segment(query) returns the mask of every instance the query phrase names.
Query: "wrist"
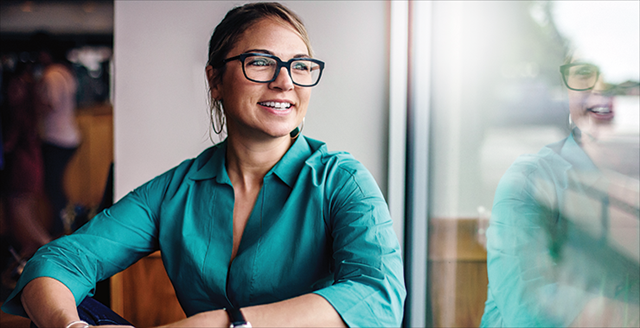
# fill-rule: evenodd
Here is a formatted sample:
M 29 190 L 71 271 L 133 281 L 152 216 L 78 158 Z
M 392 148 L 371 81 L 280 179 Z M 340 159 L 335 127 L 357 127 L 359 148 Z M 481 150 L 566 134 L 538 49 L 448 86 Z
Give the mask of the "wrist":
M 252 328 L 251 323 L 247 321 L 240 309 L 240 308 L 229 308 L 225 309 L 226 312 L 229 317 L 230 323 L 229 327 L 232 328 Z

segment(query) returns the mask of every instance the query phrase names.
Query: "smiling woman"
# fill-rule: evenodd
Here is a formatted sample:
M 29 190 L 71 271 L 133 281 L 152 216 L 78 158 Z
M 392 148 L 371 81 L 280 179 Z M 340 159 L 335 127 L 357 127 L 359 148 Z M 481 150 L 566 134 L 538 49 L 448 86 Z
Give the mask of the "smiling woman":
M 227 131 L 232 139 L 238 141 L 248 138 L 254 138 L 255 133 L 264 133 L 273 137 L 285 137 L 300 124 L 306 113 L 311 93 L 311 88 L 295 84 L 293 77 L 298 75 L 291 72 L 290 63 L 288 68 L 283 64 L 266 71 L 267 76 L 262 76 L 262 81 L 254 80 L 264 74 L 264 68 L 257 68 L 256 56 L 244 56 L 257 53 L 264 54 L 261 58 L 275 57 L 274 63 L 282 62 L 278 56 L 288 59 L 308 58 L 308 62 L 322 62 L 310 58 L 309 49 L 292 25 L 284 25 L 274 17 L 258 21 L 248 28 L 230 51 L 227 58 L 221 62 L 210 61 L 207 70 L 207 75 L 212 92 L 212 98 L 223 106 L 228 127 Z M 287 147 L 291 140 L 285 140 L 281 146 Z M 308 83 L 309 87 L 316 83 Z M 283 69 L 286 73 L 280 74 Z M 215 31 L 212 42 L 216 36 Z
M 206 73 L 210 91 L 214 129 L 220 132 L 226 125 L 227 135 L 225 140 L 143 185 L 97 216 L 79 231 L 45 246 L 28 263 L 16 288 L 3 307 L 5 312 L 29 316 L 37 326 L 84 327 L 90 325 L 127 323 L 106 309 L 97 311 L 89 296 L 96 282 L 119 272 L 150 253 L 160 249 L 165 268 L 188 319 L 168 325 L 175 327 L 191 327 L 268 326 L 401 326 L 405 295 L 401 255 L 387 206 L 375 181 L 367 169 L 346 152 L 328 152 L 324 143 L 300 134 L 311 95 L 311 87 L 319 82 L 325 63 L 313 58 L 306 31 L 299 18 L 284 6 L 276 3 L 256 3 L 233 8 L 216 28 L 212 36 Z

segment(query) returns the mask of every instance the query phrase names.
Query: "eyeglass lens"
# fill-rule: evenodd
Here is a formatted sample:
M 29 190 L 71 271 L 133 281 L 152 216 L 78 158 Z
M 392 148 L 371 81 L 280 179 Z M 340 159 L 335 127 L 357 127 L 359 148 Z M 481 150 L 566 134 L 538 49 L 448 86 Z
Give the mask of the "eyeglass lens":
M 580 64 L 569 67 L 564 73 L 566 82 L 568 87 L 574 89 L 588 89 L 594 87 L 597 81 L 598 77 L 598 69 L 596 66 L 589 64 Z
M 258 56 L 248 56 L 244 61 L 244 71 L 248 79 L 258 82 L 267 82 L 273 80 L 278 66 L 276 59 L 268 57 Z M 300 85 L 313 85 L 318 81 L 321 69 L 317 63 L 307 60 L 296 60 L 291 63 L 289 74 L 293 82 Z

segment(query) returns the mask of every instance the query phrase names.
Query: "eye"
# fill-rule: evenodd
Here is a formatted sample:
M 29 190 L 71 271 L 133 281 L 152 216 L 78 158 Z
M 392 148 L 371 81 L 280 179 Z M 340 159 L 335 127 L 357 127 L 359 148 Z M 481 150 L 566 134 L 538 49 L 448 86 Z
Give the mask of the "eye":
M 253 56 L 255 57 L 249 57 L 245 60 L 245 64 L 246 66 L 255 67 L 267 67 L 275 65 L 275 61 L 272 58 Z
M 302 61 L 297 61 L 292 64 L 292 69 L 306 72 L 310 71 L 310 66 L 311 68 L 310 62 Z
M 590 65 L 585 65 L 583 66 L 577 66 L 573 72 L 573 75 L 577 77 L 589 77 L 593 76 L 597 74 L 597 69 L 594 67 Z

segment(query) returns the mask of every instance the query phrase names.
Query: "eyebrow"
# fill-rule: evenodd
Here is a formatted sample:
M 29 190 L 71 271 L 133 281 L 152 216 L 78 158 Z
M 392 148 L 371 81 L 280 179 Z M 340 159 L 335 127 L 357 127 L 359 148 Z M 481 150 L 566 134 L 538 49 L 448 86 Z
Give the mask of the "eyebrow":
M 267 54 L 275 56 L 276 55 L 272 52 L 268 50 L 264 49 L 251 49 L 244 52 L 247 53 L 260 53 Z M 294 58 L 311 58 L 310 55 L 306 54 L 297 54 L 292 57 Z

